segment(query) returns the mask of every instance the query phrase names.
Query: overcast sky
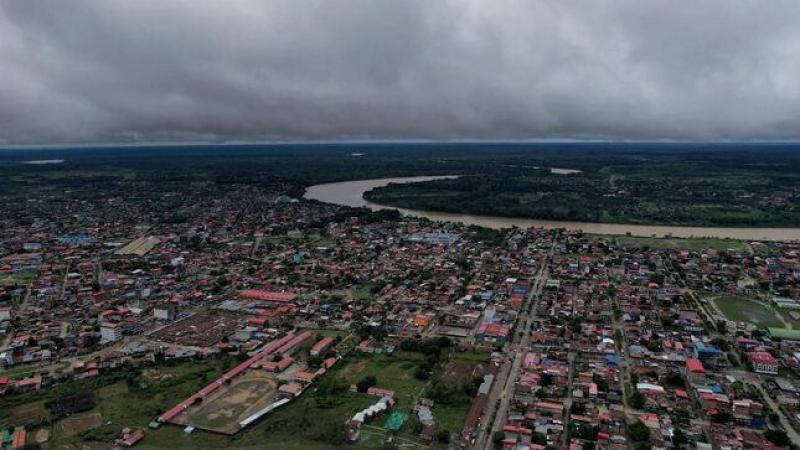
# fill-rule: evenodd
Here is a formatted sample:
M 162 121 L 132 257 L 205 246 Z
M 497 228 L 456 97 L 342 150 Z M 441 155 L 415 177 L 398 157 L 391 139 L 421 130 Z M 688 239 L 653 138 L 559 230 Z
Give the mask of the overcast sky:
M 800 139 L 800 0 L 575 1 L 323 0 L 250 1 L 86 0 L 76 1 L 0 0 L 0 144 L 106 143 L 111 142 L 402 139 L 691 139 Z

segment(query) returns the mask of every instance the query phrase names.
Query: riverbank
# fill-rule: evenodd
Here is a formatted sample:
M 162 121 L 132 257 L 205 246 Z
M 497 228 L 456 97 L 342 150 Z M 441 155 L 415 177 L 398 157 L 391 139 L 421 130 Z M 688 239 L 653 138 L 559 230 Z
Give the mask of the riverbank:
M 397 209 L 402 215 L 421 217 L 436 221 L 450 221 L 496 229 L 514 227 L 527 228 L 532 227 L 578 229 L 588 233 L 607 235 L 628 235 L 646 237 L 661 237 L 690 238 L 707 237 L 753 241 L 763 240 L 778 241 L 800 241 L 800 228 L 755 228 L 646 225 L 559 221 L 462 214 L 392 207 L 369 202 L 363 196 L 366 191 L 393 183 L 410 183 L 452 178 L 458 175 L 448 176 L 429 176 L 373 179 L 321 184 L 312 186 L 307 189 L 304 198 L 329 203 L 353 207 L 366 207 L 374 210 L 385 209 Z

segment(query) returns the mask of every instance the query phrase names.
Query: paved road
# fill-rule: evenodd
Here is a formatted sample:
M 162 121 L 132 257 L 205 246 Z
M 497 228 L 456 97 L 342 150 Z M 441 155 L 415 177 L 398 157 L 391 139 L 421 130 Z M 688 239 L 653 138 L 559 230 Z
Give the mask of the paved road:
M 797 433 L 778 405 L 769 395 L 767 391 L 763 386 L 761 376 L 757 374 L 738 369 L 729 369 L 724 372 L 739 379 L 744 380 L 753 385 L 760 391 L 765 401 L 778 415 L 779 419 L 787 434 L 794 444 L 800 445 L 800 434 Z
M 488 397 L 485 418 L 495 417 L 495 421 L 484 420 L 472 448 L 479 449 L 491 448 L 491 437 L 496 431 L 500 431 L 506 422 L 508 410 L 508 405 L 513 396 L 514 381 L 516 380 L 524 355 L 529 343 L 529 333 L 534 316 L 527 311 L 535 311 L 541 293 L 549 274 L 549 263 L 555 248 L 551 248 L 543 260 L 532 285 L 530 294 L 520 309 L 521 313 L 517 321 L 518 325 L 506 351 L 512 360 L 505 362 L 498 373 L 495 384 Z M 494 408 L 500 400 L 499 407 Z
M 767 403 L 778 415 L 780 421 L 790 439 L 797 445 L 800 445 L 800 434 L 797 433 L 779 406 L 768 394 L 762 383 L 762 377 L 757 374 L 743 370 L 734 368 L 728 368 L 724 373 L 747 381 L 755 386 L 762 394 Z M 713 323 L 713 319 L 703 306 L 697 294 L 693 292 L 688 293 L 696 303 L 697 309 L 709 320 Z M 712 339 L 718 337 L 725 339 L 728 338 L 717 331 L 714 327 L 709 328 L 709 337 Z M 679 280 L 681 285 L 685 288 L 686 284 L 684 279 L 680 276 Z M 722 315 L 717 309 L 715 304 L 711 301 L 711 306 L 718 314 Z M 738 361 L 738 356 L 734 352 L 730 352 L 735 356 Z M 671 265 L 670 269 L 675 269 Z

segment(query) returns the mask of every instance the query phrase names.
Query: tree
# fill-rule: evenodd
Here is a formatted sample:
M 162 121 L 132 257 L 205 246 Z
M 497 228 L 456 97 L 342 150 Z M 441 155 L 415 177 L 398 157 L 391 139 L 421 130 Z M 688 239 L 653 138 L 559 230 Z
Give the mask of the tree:
M 790 446 L 792 443 L 786 432 L 783 430 L 767 430 L 764 434 L 765 438 L 774 444 L 778 446 Z
M 363 393 L 367 392 L 368 388 L 375 386 L 377 383 L 377 378 L 374 376 L 366 376 L 357 382 L 357 391 Z
M 640 393 L 639 392 L 635 392 L 634 394 L 629 397 L 629 402 L 632 407 L 636 409 L 641 409 L 645 404 L 645 400 L 644 396 Z
M 547 443 L 547 436 L 544 434 L 540 432 L 534 432 L 531 439 L 533 443 L 541 445 L 546 445 Z
M 649 430 L 645 424 L 640 420 L 638 420 L 632 424 L 629 424 L 628 429 L 628 433 L 631 439 L 635 442 L 649 442 L 650 438 L 650 434 Z
M 501 447 L 502 443 L 505 438 L 505 433 L 501 431 L 497 431 L 493 433 L 492 437 L 492 441 L 496 448 L 497 447 Z
M 414 377 L 419 380 L 426 380 L 430 379 L 430 375 L 429 371 L 421 367 L 418 367 L 414 372 Z
M 450 442 L 450 432 L 447 430 L 442 430 L 438 431 L 436 438 L 439 443 L 441 443 L 446 444 Z
M 684 445 L 688 442 L 688 439 L 680 428 L 675 428 L 673 435 L 672 441 L 674 444 L 679 446 Z
M 724 351 L 729 351 L 731 347 L 729 342 L 727 340 L 720 337 L 718 337 L 711 340 L 710 343 L 716 347 Z
M 671 372 L 665 376 L 665 380 L 666 384 L 674 387 L 678 387 L 682 388 L 685 387 L 685 381 L 681 373 L 677 372 Z

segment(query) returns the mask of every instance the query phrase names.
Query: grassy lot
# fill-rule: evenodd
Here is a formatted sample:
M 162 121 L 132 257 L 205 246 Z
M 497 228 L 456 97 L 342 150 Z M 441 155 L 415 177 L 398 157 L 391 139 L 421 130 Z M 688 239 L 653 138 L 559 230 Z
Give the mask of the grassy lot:
M 45 405 L 48 401 L 73 395 L 84 390 L 91 390 L 96 393 L 97 406 L 93 411 L 102 413 L 103 424 L 97 431 L 101 433 L 117 433 L 125 426 L 144 427 L 155 417 L 198 389 L 206 382 L 214 379 L 235 363 L 234 358 L 219 358 L 201 362 L 184 362 L 170 363 L 157 369 L 146 369 L 142 374 L 132 378 L 131 386 L 125 380 L 125 373 L 109 373 L 99 377 L 66 384 L 22 395 L 7 397 L 0 400 L 0 425 L 5 427 L 43 423 L 51 423 L 53 419 Z M 71 444 L 82 440 L 81 436 L 68 436 L 60 432 L 58 427 L 53 427 L 51 441 L 54 445 Z
M 24 365 L 5 370 L 0 370 L 0 376 L 8 377 L 15 380 L 25 378 L 39 373 L 43 373 L 51 371 L 51 366 L 29 365 Z M 59 371 L 64 369 L 69 366 L 68 361 L 55 366 L 54 371 Z
M 402 405 L 412 405 L 415 398 L 419 396 L 425 386 L 426 382 L 416 379 L 413 375 L 415 370 L 424 360 L 423 355 L 416 353 L 398 352 L 394 355 L 379 354 L 365 355 L 357 354 L 348 359 L 348 363 L 332 374 L 339 381 L 349 385 L 355 383 L 367 376 L 375 376 L 377 380 L 377 387 L 394 390 Z
M 333 431 L 335 426 L 335 433 L 343 432 L 344 420 L 373 403 L 376 399 L 365 395 L 344 393 L 332 400 L 312 392 L 307 392 L 293 402 L 269 415 L 254 425 L 231 437 L 196 430 L 192 435 L 185 435 L 180 427 L 168 425 L 154 431 L 149 429 L 146 438 L 138 448 L 207 449 L 230 448 L 250 448 L 283 450 L 328 449 L 341 448 L 336 445 L 325 443 L 325 433 Z
M 711 299 L 719 310 L 730 320 L 738 322 L 754 322 L 759 328 L 774 327 L 783 327 L 784 325 L 779 319 L 773 309 L 764 303 L 744 297 L 736 296 L 724 296 Z
M 364 284 L 359 284 L 353 287 L 353 298 L 357 300 L 366 300 L 374 298 L 376 296 L 370 290 L 376 285 L 372 283 L 362 283 Z
M 312 388 L 289 404 L 232 437 L 198 430 L 187 437 L 180 426 L 166 425 L 156 430 L 146 428 L 146 438 L 137 448 L 208 449 L 228 448 L 290 450 L 325 450 L 343 447 L 335 441 L 342 438 L 344 420 L 377 401 L 376 397 L 347 391 L 350 384 L 370 375 L 377 377 L 379 387 L 395 390 L 399 399 L 398 410 L 410 414 L 415 398 L 423 392 L 427 382 L 413 378 L 414 371 L 425 358 L 422 354 L 398 351 L 395 355 L 380 354 L 351 356 L 324 377 L 319 389 Z M 97 407 L 92 411 L 102 414 L 102 425 L 84 433 L 70 436 L 55 426 L 51 427 L 51 448 L 58 448 L 79 443 L 92 437 L 108 443 L 123 427 L 146 427 L 155 417 L 220 375 L 235 363 L 230 357 L 199 362 L 184 362 L 145 369 L 131 381 L 119 377 L 106 383 L 98 382 L 81 387 L 93 389 L 97 395 Z M 0 424 L 7 426 L 18 424 L 21 417 L 36 419 L 50 416 L 43 403 L 54 396 L 43 392 L 29 401 L 0 409 Z M 470 403 L 452 405 L 442 405 L 434 408 L 434 413 L 444 428 L 455 432 L 459 432 Z M 362 448 L 379 448 L 384 440 L 380 429 L 367 429 L 357 447 Z M 419 440 L 406 426 L 398 437 L 413 446 Z M 376 419 L 373 425 L 381 425 L 385 417 Z M 476 355 L 465 354 L 469 360 Z M 322 384 L 327 384 L 329 390 L 323 389 Z
M 0 285 L 3 285 L 7 283 L 21 285 L 25 285 L 30 283 L 36 276 L 36 272 L 19 272 L 15 273 L 0 274 Z
M 314 342 L 312 343 L 316 343 L 316 336 L 320 335 L 324 337 L 335 337 L 339 336 L 343 338 L 348 335 L 348 331 L 344 330 L 340 330 L 317 328 L 304 328 L 302 329 L 298 329 L 297 332 L 298 334 L 305 331 L 309 331 L 312 333 Z
M 632 248 L 642 248 L 647 247 L 653 249 L 683 249 L 695 251 L 701 251 L 710 248 L 720 251 L 727 251 L 731 249 L 744 252 L 748 251 L 746 243 L 742 241 L 731 239 L 699 238 L 669 238 L 643 237 L 620 235 L 611 236 L 593 235 L 597 239 L 604 239 L 623 247 Z
M 464 426 L 465 421 L 471 405 L 471 398 L 470 400 L 453 405 L 438 405 L 433 408 L 433 412 L 436 419 L 440 424 L 440 429 L 444 429 L 456 434 L 459 435 Z
M 464 362 L 485 363 L 489 362 L 492 354 L 485 352 L 461 352 L 455 351 L 450 355 L 449 360 L 455 362 Z
M 0 410 L 0 428 L 5 429 L 19 424 L 34 423 L 40 423 L 49 420 L 50 414 L 45 405 L 45 400 L 31 402 L 8 408 L 5 410 Z
M 325 237 L 317 233 L 313 233 L 308 236 L 308 242 L 316 246 L 321 247 L 335 247 L 335 242 L 332 238 Z

